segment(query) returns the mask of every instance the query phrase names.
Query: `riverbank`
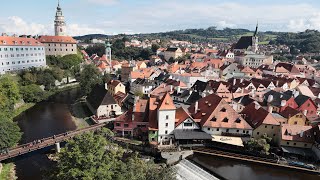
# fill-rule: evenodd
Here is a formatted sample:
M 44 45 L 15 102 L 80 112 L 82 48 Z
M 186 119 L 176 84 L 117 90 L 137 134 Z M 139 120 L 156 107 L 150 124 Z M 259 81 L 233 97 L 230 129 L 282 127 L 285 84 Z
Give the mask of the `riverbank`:
M 93 124 L 92 123 L 90 119 L 91 114 L 90 113 L 85 102 L 85 99 L 81 98 L 74 102 L 76 103 L 70 105 L 70 109 L 72 120 L 75 124 L 77 129 L 81 129 L 89 126 Z
M 14 180 L 18 178 L 15 175 L 15 165 L 13 163 L 9 163 L 7 164 L 1 164 L 3 165 L 2 170 L 0 174 L 0 179 L 3 180 Z
M 12 116 L 14 118 L 20 115 L 20 114 L 33 107 L 36 103 L 26 103 L 24 104 L 20 107 L 14 110 Z

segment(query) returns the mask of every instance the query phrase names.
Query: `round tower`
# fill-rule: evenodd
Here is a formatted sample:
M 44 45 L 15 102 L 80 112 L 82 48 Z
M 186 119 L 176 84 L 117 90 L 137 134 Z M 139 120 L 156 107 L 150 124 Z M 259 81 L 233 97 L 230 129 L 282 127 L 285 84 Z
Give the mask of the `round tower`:
M 66 26 L 65 19 L 63 15 L 62 10 L 60 6 L 59 0 L 58 0 L 58 4 L 57 8 L 56 13 L 54 24 L 55 30 L 55 36 L 66 36 Z

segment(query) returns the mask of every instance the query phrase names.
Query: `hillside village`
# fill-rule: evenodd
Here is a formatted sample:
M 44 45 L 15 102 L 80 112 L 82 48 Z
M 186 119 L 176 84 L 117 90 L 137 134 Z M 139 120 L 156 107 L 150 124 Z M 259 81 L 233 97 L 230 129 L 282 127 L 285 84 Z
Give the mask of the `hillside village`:
M 96 123 L 112 121 L 115 133 L 119 136 L 144 141 L 159 149 L 165 149 L 197 146 L 201 145 L 224 146 L 230 149 L 237 148 L 243 148 L 252 138 L 258 140 L 266 137 L 270 138 L 271 149 L 285 156 L 295 156 L 304 160 L 316 158 L 320 159 L 320 74 L 314 67 L 314 62 L 308 61 L 302 57 L 297 57 L 292 63 L 275 61 L 272 55 L 259 46 L 258 27 L 253 35 L 241 37 L 237 43 L 233 44 L 227 49 L 221 49 L 213 47 L 192 47 L 192 43 L 177 41 L 166 47 L 160 47 L 155 54 L 147 60 L 131 60 L 117 61 L 106 55 L 100 57 L 96 55 L 89 56 L 84 50 L 81 51 L 87 64 L 94 64 L 103 73 L 111 74 L 112 79 L 103 86 L 96 86 L 87 98 L 87 103 L 94 115 L 92 117 Z M 189 57 L 181 62 L 177 60 L 182 57 Z

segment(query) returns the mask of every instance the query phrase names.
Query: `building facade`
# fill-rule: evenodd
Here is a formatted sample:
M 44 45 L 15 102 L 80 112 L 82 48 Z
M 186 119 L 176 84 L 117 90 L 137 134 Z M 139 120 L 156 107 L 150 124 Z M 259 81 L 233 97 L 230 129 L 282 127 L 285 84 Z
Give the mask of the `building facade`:
M 65 19 L 63 15 L 62 10 L 60 6 L 60 5 L 59 1 L 58 3 L 55 19 L 54 24 L 55 36 L 66 36 L 66 26 Z
M 7 36 L 3 34 L 3 36 L 0 36 L 0 74 L 5 74 L 6 72 L 15 71 L 21 70 L 33 67 L 45 67 L 46 65 L 45 48 L 43 44 L 33 38 L 25 37 L 13 37 Z
M 39 36 L 38 39 L 45 47 L 45 51 L 46 55 L 61 56 L 63 56 L 71 54 L 77 54 L 77 44 L 76 40 L 69 36 Z

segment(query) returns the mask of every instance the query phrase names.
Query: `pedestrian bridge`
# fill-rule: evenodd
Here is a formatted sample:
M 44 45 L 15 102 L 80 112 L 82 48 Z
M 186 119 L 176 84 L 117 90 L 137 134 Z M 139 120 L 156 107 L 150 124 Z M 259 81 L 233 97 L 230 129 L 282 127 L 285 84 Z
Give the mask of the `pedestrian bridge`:
M 96 124 L 85 128 L 67 132 L 65 133 L 59 134 L 49 137 L 42 139 L 36 140 L 32 142 L 20 145 L 16 147 L 8 149 L 6 152 L 2 152 L 0 155 L 0 162 L 4 160 L 19 156 L 25 154 L 41 149 L 57 144 L 59 145 L 60 142 L 63 142 L 74 137 L 74 136 L 82 134 L 86 132 L 99 130 L 107 124 L 103 123 L 101 124 Z

